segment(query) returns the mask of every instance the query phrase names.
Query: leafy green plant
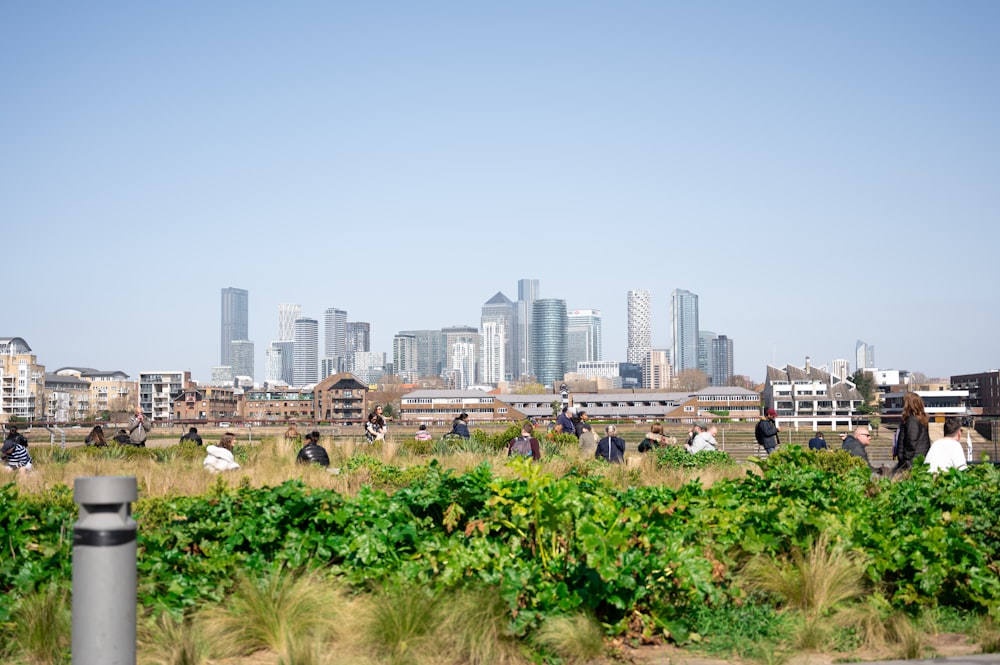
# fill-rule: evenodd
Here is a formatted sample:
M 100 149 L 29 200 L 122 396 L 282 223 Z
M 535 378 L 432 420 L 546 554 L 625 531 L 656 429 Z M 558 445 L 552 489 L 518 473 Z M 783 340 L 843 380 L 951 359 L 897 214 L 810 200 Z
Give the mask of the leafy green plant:
M 724 451 L 702 451 L 692 455 L 680 446 L 663 446 L 655 450 L 657 466 L 662 468 L 681 469 L 701 469 L 709 467 L 731 467 L 736 465 L 735 460 Z

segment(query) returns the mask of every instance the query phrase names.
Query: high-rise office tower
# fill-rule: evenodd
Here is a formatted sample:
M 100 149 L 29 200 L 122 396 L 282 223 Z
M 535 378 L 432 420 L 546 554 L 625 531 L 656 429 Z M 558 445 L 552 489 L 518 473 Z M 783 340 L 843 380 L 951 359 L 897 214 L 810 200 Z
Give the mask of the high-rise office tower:
M 711 341 L 712 357 L 712 372 L 710 375 L 712 386 L 729 386 L 734 374 L 733 351 L 733 341 L 725 335 L 720 335 Z
M 567 354 L 567 372 L 577 372 L 577 363 L 602 360 L 602 324 L 601 311 L 592 309 L 579 309 L 568 311 Z
M 846 359 L 834 359 L 831 364 L 831 374 L 841 380 L 848 378 L 850 374 L 849 367 L 849 361 Z
M 649 290 L 640 289 L 627 291 L 627 362 L 640 365 L 646 360 L 648 354 L 651 349 L 652 336 L 651 295 Z
M 566 347 L 568 320 L 565 299 L 539 299 L 534 302 L 531 327 L 532 342 L 531 347 L 531 354 L 536 380 L 544 386 L 558 386 L 564 379 L 566 368 Z
M 858 370 L 864 369 L 875 368 L 875 349 L 874 345 L 870 345 L 861 340 L 857 340 L 856 345 L 856 366 Z
M 346 371 L 353 371 L 354 359 L 354 354 L 358 352 L 370 352 L 370 323 L 366 322 L 352 322 L 348 321 L 346 324 L 346 356 L 347 362 Z
M 221 289 L 221 332 L 220 365 L 232 365 L 232 342 L 236 340 L 248 340 L 248 290 L 230 287 Z
M 539 279 L 520 279 L 518 283 L 518 300 L 515 306 L 515 312 L 514 329 L 512 337 L 512 350 L 513 358 L 510 369 L 512 378 L 521 379 L 535 374 L 531 355 L 532 351 L 532 342 L 531 329 L 533 314 L 533 304 L 540 296 Z
M 293 386 L 294 378 L 293 353 L 294 341 L 272 341 L 266 352 L 267 373 L 266 377 L 268 381 L 280 381 Z
M 671 309 L 672 357 L 674 374 L 678 374 L 686 370 L 698 368 L 698 332 L 699 328 L 698 313 L 698 296 L 690 291 L 676 288 L 671 295 Z
M 511 361 L 513 354 L 512 334 L 514 326 L 515 306 L 502 292 L 498 292 L 482 306 L 480 330 L 482 356 L 480 363 L 483 383 L 494 385 L 512 378 Z
M 442 335 L 441 330 L 410 330 L 398 332 L 398 335 L 406 335 L 414 337 L 416 341 L 417 369 L 418 377 L 437 377 L 441 375 L 442 369 Z
M 307 317 L 301 317 L 294 322 L 293 365 L 293 380 L 292 385 L 299 387 L 317 383 L 319 365 L 318 360 L 319 353 L 318 336 L 318 320 Z
M 469 326 L 453 326 L 441 329 L 443 359 L 442 364 L 442 369 L 460 369 L 455 363 L 467 363 L 465 349 L 460 356 L 455 354 L 454 350 L 455 344 L 469 344 L 472 351 L 472 367 L 463 367 L 466 385 L 472 384 L 479 381 L 479 359 L 481 340 L 478 328 Z
M 290 341 L 294 340 L 294 327 L 295 321 L 301 317 L 301 305 L 282 303 L 278 305 L 278 341 Z
M 327 308 L 324 313 L 324 350 L 323 357 L 336 359 L 337 372 L 343 371 L 346 366 L 347 312 L 334 308 Z
M 243 376 L 254 378 L 254 344 L 252 341 L 242 339 L 231 341 L 231 361 L 232 373 L 234 377 Z
M 712 359 L 712 341 L 717 338 L 717 334 L 711 331 L 698 330 L 697 370 L 702 371 L 710 380 L 713 372 Z
M 418 363 L 417 338 L 413 335 L 399 333 L 393 337 L 393 373 L 406 381 L 415 381 L 419 375 Z
M 643 387 L 651 389 L 662 390 L 669 390 L 671 386 L 671 370 L 668 351 L 664 349 L 652 349 L 648 354 L 642 365 L 643 383 Z

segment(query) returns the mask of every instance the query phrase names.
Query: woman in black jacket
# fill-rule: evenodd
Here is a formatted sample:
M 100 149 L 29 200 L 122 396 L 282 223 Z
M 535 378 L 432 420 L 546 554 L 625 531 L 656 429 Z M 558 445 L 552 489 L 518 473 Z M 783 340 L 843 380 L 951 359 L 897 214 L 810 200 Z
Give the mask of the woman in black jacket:
M 930 448 L 930 444 L 928 424 L 929 420 L 924 408 L 924 404 L 922 398 L 914 392 L 904 394 L 902 417 L 901 424 L 897 435 L 898 439 L 897 466 L 894 470 L 894 474 L 910 469 L 917 457 L 926 456 Z
M 328 467 L 330 462 L 327 450 L 318 444 L 320 436 L 319 432 L 315 430 L 306 435 L 306 445 L 299 451 L 296 461 L 302 464 L 314 463 L 324 467 Z

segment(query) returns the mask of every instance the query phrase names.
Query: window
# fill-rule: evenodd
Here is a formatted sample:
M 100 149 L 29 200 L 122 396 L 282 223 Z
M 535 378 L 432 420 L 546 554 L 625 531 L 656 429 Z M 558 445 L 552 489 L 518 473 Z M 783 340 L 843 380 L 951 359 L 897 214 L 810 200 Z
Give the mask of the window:
M 684 407 L 684 412 L 686 413 L 690 413 L 695 411 L 695 407 L 689 405 Z

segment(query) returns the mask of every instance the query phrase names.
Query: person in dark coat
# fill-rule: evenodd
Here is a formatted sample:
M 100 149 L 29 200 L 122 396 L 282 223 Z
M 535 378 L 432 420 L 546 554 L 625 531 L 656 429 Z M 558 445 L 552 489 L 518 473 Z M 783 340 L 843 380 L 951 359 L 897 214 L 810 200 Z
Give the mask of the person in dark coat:
M 827 450 L 828 448 L 825 438 L 822 432 L 817 432 L 813 438 L 808 441 L 808 446 L 810 450 Z
M 611 463 L 620 464 L 624 463 L 625 441 L 616 435 L 617 429 L 615 425 L 608 425 L 606 429 L 606 436 L 598 442 L 595 458 L 604 460 Z
M 853 435 L 847 435 L 844 439 L 841 447 L 853 456 L 860 457 L 871 467 L 867 452 L 867 446 L 870 445 L 871 433 L 866 426 L 860 426 L 855 429 Z
M 561 433 L 568 434 L 576 434 L 576 430 L 573 421 L 568 412 L 568 407 L 563 407 L 562 411 L 557 418 L 556 423 Z
M 319 445 L 320 432 L 314 430 L 305 436 L 306 443 L 297 455 L 296 462 L 302 464 L 314 463 L 323 467 L 328 467 L 330 462 L 326 449 Z
M 925 457 L 930 450 L 929 421 L 922 398 L 914 392 L 904 394 L 902 420 L 897 437 L 897 465 L 892 473 L 896 474 L 910 469 L 917 457 Z
M 755 428 L 755 439 L 765 450 L 766 454 L 770 455 L 780 443 L 779 436 L 780 428 L 775 421 L 776 417 L 776 411 L 772 408 L 768 408 L 765 413 L 765 419 L 759 421 Z
M 470 439 L 470 434 L 467 423 L 468 419 L 468 414 L 463 412 L 453 420 L 452 428 L 449 434 L 457 435 L 465 439 Z
M 184 434 L 180 439 L 181 443 L 188 441 L 194 442 L 196 445 L 201 446 L 203 445 L 203 441 L 199 434 L 196 427 L 190 427 L 188 433 Z

